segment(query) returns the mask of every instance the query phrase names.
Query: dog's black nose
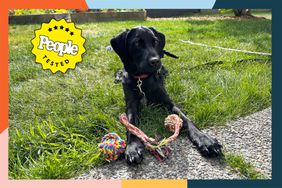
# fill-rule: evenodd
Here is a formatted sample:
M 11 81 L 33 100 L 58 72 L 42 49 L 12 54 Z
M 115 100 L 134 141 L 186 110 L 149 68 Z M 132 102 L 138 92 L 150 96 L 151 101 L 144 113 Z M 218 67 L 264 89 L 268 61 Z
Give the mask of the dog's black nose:
M 158 66 L 160 63 L 160 59 L 157 57 L 153 57 L 149 59 L 149 63 L 153 66 Z

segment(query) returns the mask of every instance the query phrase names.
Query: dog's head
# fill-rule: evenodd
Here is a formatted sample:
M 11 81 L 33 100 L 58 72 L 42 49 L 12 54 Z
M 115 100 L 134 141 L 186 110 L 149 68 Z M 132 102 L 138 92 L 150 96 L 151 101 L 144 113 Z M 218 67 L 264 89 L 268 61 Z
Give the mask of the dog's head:
M 117 36 L 111 39 L 111 45 L 114 50 L 119 56 L 124 65 L 125 70 L 130 73 L 136 75 L 147 74 L 151 74 L 156 72 L 162 67 L 160 59 L 164 56 L 163 50 L 165 45 L 165 35 L 150 27 L 139 26 L 141 27 L 136 27 L 125 31 L 121 33 Z

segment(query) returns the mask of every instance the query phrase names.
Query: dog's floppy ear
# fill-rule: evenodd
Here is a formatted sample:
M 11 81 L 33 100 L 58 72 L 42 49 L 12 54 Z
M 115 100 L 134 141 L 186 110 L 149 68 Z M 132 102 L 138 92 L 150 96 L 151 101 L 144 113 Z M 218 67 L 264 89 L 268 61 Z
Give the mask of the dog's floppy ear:
M 153 27 L 149 27 L 150 30 L 154 32 L 152 33 L 156 34 L 154 35 L 158 37 L 160 43 L 161 53 L 160 51 L 160 56 L 163 57 L 165 53 L 168 56 L 178 59 L 179 57 L 165 50 L 164 51 L 165 43 L 165 35 L 163 33 L 159 32 L 155 29 Z
M 150 30 L 154 32 L 152 33 L 154 33 L 156 37 L 158 37 L 160 44 L 160 48 L 163 50 L 165 46 L 165 35 L 163 33 L 159 32 L 154 28 L 153 27 L 149 27 Z
M 121 33 L 117 36 L 111 39 L 110 43 L 113 49 L 119 56 L 122 61 L 124 61 L 126 56 L 125 54 L 126 52 L 126 44 L 127 36 L 129 31 L 130 30 L 126 29 L 127 30 Z

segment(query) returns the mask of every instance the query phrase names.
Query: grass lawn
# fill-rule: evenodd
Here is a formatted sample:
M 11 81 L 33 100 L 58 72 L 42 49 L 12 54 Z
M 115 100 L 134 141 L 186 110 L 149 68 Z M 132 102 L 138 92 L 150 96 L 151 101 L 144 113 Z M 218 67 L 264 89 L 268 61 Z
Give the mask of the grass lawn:
M 125 128 L 118 122 L 118 117 L 125 109 L 121 84 L 114 84 L 114 72 L 122 68 L 122 64 L 116 54 L 105 49 L 112 37 L 125 29 L 140 25 L 153 26 L 166 35 L 166 49 L 179 56 L 178 60 L 167 57 L 163 59 L 163 63 L 170 72 L 166 82 L 168 92 L 172 98 L 192 119 L 201 128 L 224 125 L 228 121 L 258 111 L 271 105 L 271 63 L 266 57 L 262 56 L 212 49 L 181 43 L 179 39 L 225 47 L 264 52 L 271 52 L 271 20 L 247 20 L 218 20 L 214 21 L 202 20 L 168 20 L 132 21 L 82 24 L 76 26 L 82 29 L 83 35 L 86 39 L 86 53 L 83 58 L 83 62 L 78 64 L 76 70 L 71 70 L 64 74 L 53 74 L 49 71 L 42 70 L 41 65 L 35 63 L 35 58 L 31 52 L 32 46 L 30 41 L 34 36 L 34 30 L 40 28 L 40 25 L 9 25 L 9 32 L 9 177 L 13 179 L 51 179 L 70 178 L 85 170 L 106 162 L 98 155 L 97 144 L 103 135 L 113 131 L 125 138 Z M 163 109 L 150 106 L 143 110 L 141 118 L 141 128 L 152 137 L 157 133 L 166 136 L 170 134 L 163 127 L 163 121 L 167 113 Z M 203 63 L 222 60 L 223 64 L 211 66 L 202 66 L 190 69 Z M 263 58 L 261 62 L 251 61 L 241 63 L 237 60 Z

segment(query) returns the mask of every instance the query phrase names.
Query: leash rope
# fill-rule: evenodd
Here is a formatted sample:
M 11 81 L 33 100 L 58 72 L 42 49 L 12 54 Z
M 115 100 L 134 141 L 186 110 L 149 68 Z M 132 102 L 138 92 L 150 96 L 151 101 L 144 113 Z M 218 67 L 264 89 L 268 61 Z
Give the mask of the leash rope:
M 179 57 L 173 54 L 172 53 L 165 50 L 163 50 L 163 52 L 164 54 L 173 58 L 178 59 Z
M 188 40 L 189 41 L 181 40 L 180 39 L 181 42 L 193 45 L 196 45 L 206 47 L 215 48 L 224 50 L 233 51 L 247 53 L 252 54 L 263 55 L 268 56 L 272 56 L 272 54 L 271 53 L 261 52 L 256 52 L 244 50 L 235 49 L 231 48 L 227 48 L 218 46 L 212 46 L 200 43 L 196 43 Z
M 156 139 L 149 137 L 141 130 L 129 122 L 126 114 L 124 113 L 122 114 L 121 114 L 119 118 L 121 123 L 125 126 L 128 131 L 138 137 L 142 141 L 146 148 L 147 149 L 158 159 L 156 160 L 162 161 L 166 159 L 170 153 L 171 152 L 170 148 L 167 147 L 168 144 L 176 139 L 179 134 L 180 130 L 182 126 L 182 120 L 178 115 L 174 114 L 169 115 L 165 120 L 165 127 L 171 131 L 175 133 L 174 134 L 168 138 L 165 138 L 160 141 L 157 141 Z

